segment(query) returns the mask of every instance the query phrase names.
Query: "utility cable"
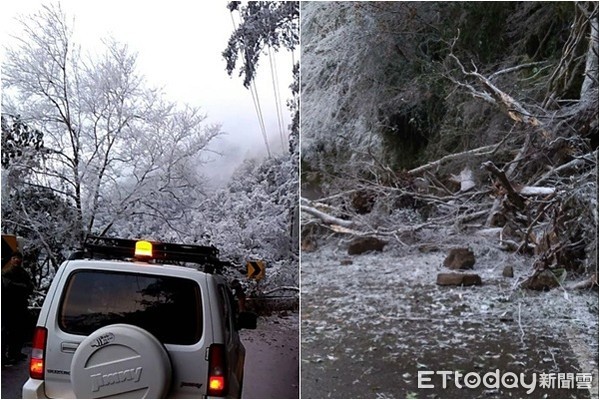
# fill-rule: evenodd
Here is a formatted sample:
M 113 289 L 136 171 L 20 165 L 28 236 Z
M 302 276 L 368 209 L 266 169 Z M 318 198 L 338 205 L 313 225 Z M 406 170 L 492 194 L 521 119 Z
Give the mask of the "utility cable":
M 266 128 L 264 122 L 262 111 L 260 104 L 258 93 L 254 79 L 251 82 L 251 91 L 252 97 L 257 114 L 263 138 L 266 146 L 268 157 L 271 158 L 271 153 L 266 131 Z
M 259 99 L 258 97 L 258 93 L 254 79 L 252 79 L 249 90 L 250 90 L 253 102 L 261 131 L 266 148 L 268 157 L 271 158 L 271 153 L 263 117 Z M 230 12 L 230 15 L 234 32 L 238 30 L 233 16 L 233 12 Z
M 277 115 L 279 131 L 282 148 L 285 152 L 285 138 L 283 126 L 282 112 L 281 107 L 281 102 L 279 90 L 279 82 L 278 78 L 276 65 L 276 61 L 273 55 L 270 47 L 268 47 L 269 62 L 270 64 L 272 82 L 274 93 L 275 103 Z

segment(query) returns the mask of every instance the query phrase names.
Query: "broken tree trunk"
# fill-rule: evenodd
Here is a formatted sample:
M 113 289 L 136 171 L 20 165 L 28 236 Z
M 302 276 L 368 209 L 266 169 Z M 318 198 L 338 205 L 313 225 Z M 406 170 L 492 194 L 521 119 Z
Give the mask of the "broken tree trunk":
M 450 57 L 452 57 L 458 65 L 465 76 L 475 77 L 484 87 L 487 90 L 477 90 L 471 85 L 455 81 L 458 85 L 466 88 L 473 96 L 481 98 L 490 103 L 498 105 L 512 120 L 540 129 L 543 136 L 547 140 L 551 137 L 549 132 L 545 128 L 541 121 L 531 113 L 518 101 L 507 93 L 503 91 L 493 84 L 491 80 L 479 73 L 476 69 L 473 71 L 467 71 L 458 58 L 454 54 L 450 53 Z M 507 72 L 522 68 L 529 67 L 535 65 L 530 63 L 522 66 L 513 67 L 506 70 Z M 495 73 L 492 77 L 502 73 L 505 71 L 500 71 Z
M 473 149 L 458 153 L 450 154 L 439 159 L 423 165 L 408 171 L 409 174 L 413 175 L 417 175 L 433 168 L 436 168 L 445 163 L 453 160 L 458 159 L 465 158 L 469 156 L 478 156 L 490 154 L 494 152 L 497 148 L 499 144 L 494 144 Z
M 524 196 L 545 196 L 553 194 L 556 192 L 556 188 L 552 187 L 527 186 L 523 186 L 519 192 L 519 193 Z
M 583 281 L 575 283 L 567 287 L 567 289 L 574 290 L 579 290 L 597 288 L 598 286 L 598 279 L 597 274 L 592 274 L 589 278 Z
M 500 182 L 507 192 L 507 195 L 510 201 L 521 210 L 525 210 L 525 204 L 524 200 L 515 190 L 504 172 L 496 167 L 491 161 L 489 161 L 482 164 L 482 167 L 492 173 Z
M 353 221 L 349 220 L 345 220 L 332 216 L 321 211 L 315 208 L 304 205 L 301 206 L 301 211 L 312 215 L 322 220 L 324 223 L 329 224 L 338 225 L 345 228 L 350 228 L 354 225 Z

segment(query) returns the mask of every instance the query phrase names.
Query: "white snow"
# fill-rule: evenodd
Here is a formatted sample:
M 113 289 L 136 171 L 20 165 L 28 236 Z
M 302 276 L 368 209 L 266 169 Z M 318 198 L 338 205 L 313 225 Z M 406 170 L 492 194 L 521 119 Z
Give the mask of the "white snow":
M 368 383 L 377 386 L 378 376 L 363 371 L 374 363 L 396 360 L 418 369 L 434 367 L 427 352 L 441 355 L 440 362 L 474 365 L 491 369 L 492 365 L 506 369 L 520 368 L 530 371 L 571 367 L 574 362 L 566 332 L 580 340 L 590 355 L 598 355 L 598 291 L 566 291 L 562 288 L 546 292 L 535 292 L 518 288 L 518 284 L 532 272 L 531 259 L 506 252 L 497 247 L 497 239 L 479 235 L 453 234 L 449 232 L 422 232 L 412 247 L 391 243 L 381 252 L 349 257 L 344 242 L 327 241 L 315 253 L 303 253 L 301 262 L 302 336 L 303 386 L 309 385 L 313 370 L 334 370 L 342 364 L 352 372 L 350 364 L 359 363 L 362 376 L 344 382 L 362 382 L 359 386 L 348 387 L 346 391 L 329 392 L 334 397 L 409 396 L 411 392 L 400 391 L 391 384 L 387 391 L 365 393 L 358 389 Z M 440 287 L 435 284 L 437 273 L 447 271 L 442 264 L 449 248 L 467 246 L 475 252 L 476 262 L 473 272 L 481 276 L 484 286 L 466 287 Z M 433 243 L 440 251 L 422 253 L 416 248 L 423 243 Z M 503 278 L 502 271 L 505 265 L 513 266 L 515 278 Z M 598 361 L 593 365 L 581 365 L 581 370 L 597 374 Z M 499 351 L 492 347 L 480 354 L 478 349 L 494 345 L 509 347 Z M 454 361 L 444 359 L 444 354 L 458 350 L 463 351 L 452 355 Z M 352 260 L 352 265 L 341 265 L 340 260 Z M 424 359 L 411 360 L 421 353 Z M 378 370 L 380 376 L 391 372 Z M 372 354 L 385 354 L 383 359 Z M 539 358 L 545 364 L 537 365 Z

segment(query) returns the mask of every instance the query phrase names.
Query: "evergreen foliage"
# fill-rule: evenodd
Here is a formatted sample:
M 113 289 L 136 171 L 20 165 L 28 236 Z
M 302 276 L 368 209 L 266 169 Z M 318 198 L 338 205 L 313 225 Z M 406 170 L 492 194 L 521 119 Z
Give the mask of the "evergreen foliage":
M 241 63 L 239 75 L 244 77 L 243 83 L 245 87 L 249 87 L 256 74 L 260 55 L 267 47 L 276 51 L 281 48 L 293 50 L 299 45 L 298 23 L 299 17 L 299 1 L 252 1 L 243 6 L 240 1 L 233 1 L 228 4 L 229 11 L 240 11 L 241 22 L 230 38 L 226 50 L 222 53 L 227 62 L 226 69 L 230 76 L 240 62 Z M 242 59 L 238 60 L 241 54 Z

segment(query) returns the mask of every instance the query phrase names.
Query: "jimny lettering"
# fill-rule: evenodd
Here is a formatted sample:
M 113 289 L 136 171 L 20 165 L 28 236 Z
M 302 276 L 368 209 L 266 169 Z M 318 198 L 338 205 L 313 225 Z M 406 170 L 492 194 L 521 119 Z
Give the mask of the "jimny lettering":
M 101 387 L 120 383 L 128 381 L 137 382 L 140 380 L 141 375 L 143 367 L 138 367 L 134 369 L 128 369 L 107 374 L 96 374 L 89 376 L 92 380 L 92 391 L 95 392 L 99 391 Z

